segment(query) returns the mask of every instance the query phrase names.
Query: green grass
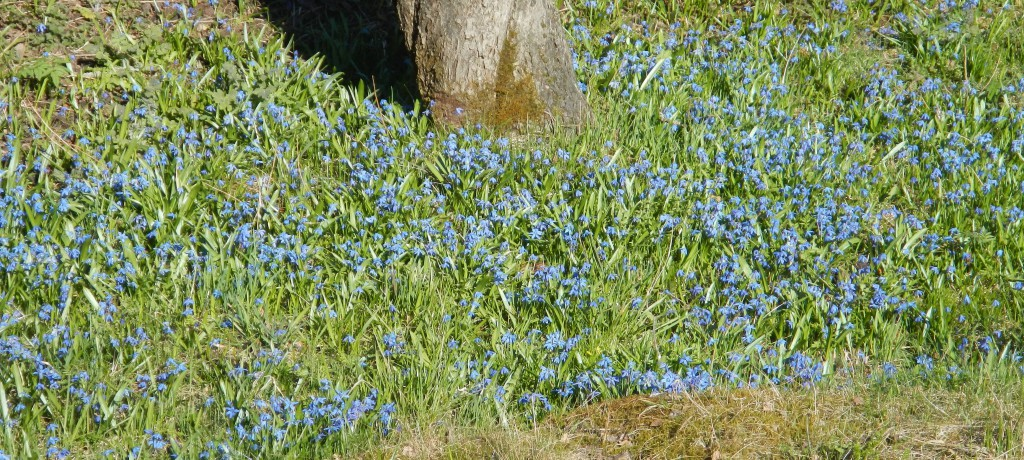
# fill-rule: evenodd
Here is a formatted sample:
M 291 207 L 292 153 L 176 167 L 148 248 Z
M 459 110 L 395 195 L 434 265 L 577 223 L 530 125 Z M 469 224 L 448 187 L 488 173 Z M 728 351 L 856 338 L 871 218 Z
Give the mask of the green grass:
M 363 5 L 349 18 L 318 2 L 185 2 L 181 4 L 22 0 L 0 2 L 0 311 L 0 452 L 11 457 L 256 457 L 541 455 L 621 448 L 591 436 L 603 407 L 625 420 L 648 407 L 697 400 L 722 410 L 678 410 L 700 420 L 751 416 L 721 428 L 737 441 L 764 422 L 778 429 L 755 454 L 727 442 L 709 443 L 703 425 L 671 413 L 629 451 L 646 456 L 706 455 L 769 455 L 836 458 L 915 455 L 1021 455 L 1018 397 L 1024 317 L 1024 153 L 1024 66 L 1021 3 L 943 4 L 932 2 L 562 2 L 563 16 L 596 120 L 581 132 L 508 133 L 438 126 L 420 109 L 386 12 Z M 919 435 L 951 412 L 962 426 L 946 451 Z M 809 430 L 785 430 L 819 395 L 836 404 Z M 744 395 L 794 409 L 762 420 L 735 399 Z M 864 437 L 889 425 L 913 434 L 888 444 Z M 856 415 L 842 434 L 829 424 L 845 410 Z M 930 401 L 920 423 L 909 420 Z M 696 442 L 670 442 L 681 432 Z

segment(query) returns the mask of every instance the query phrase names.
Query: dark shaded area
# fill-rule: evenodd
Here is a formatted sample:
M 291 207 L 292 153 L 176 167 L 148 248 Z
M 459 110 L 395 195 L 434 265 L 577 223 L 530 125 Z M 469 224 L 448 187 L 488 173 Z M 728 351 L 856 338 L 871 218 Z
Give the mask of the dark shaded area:
M 283 30 L 301 55 L 306 58 L 319 54 L 324 57 L 325 72 L 342 73 L 347 83 L 355 84 L 362 80 L 368 87 L 376 90 L 378 95 L 408 107 L 418 98 L 412 59 L 404 45 L 393 0 L 260 0 L 268 20 Z

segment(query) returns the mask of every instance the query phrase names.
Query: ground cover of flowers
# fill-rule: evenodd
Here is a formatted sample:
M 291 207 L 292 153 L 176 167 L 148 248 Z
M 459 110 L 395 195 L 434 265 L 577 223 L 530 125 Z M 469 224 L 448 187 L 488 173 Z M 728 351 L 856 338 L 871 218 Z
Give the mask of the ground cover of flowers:
M 566 1 L 562 12 L 576 54 L 577 74 L 597 116 L 594 125 L 577 133 L 527 134 L 437 127 L 412 99 L 399 105 L 323 65 L 323 57 L 299 55 L 249 2 L 154 3 L 143 8 L 118 3 L 23 0 L 0 4 L 0 104 L 0 458 L 325 456 L 343 454 L 440 420 L 463 424 L 527 426 L 579 407 L 627 395 L 830 385 L 850 379 L 954 387 L 979 380 L 1020 380 L 1024 311 L 1024 27 L 1020 2 L 901 1 L 757 3 Z M 327 56 L 348 43 L 324 43 Z

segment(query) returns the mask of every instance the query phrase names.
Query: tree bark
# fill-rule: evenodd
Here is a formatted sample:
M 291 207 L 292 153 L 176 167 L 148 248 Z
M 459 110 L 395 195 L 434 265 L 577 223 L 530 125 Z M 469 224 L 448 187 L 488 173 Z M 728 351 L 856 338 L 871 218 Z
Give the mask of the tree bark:
M 506 126 L 557 121 L 564 124 L 581 125 L 589 116 L 589 108 L 578 84 L 567 39 L 552 0 L 397 0 L 398 17 L 405 42 L 411 53 L 416 67 L 418 89 L 422 96 L 431 102 L 435 118 L 454 123 L 469 121 L 499 126 Z

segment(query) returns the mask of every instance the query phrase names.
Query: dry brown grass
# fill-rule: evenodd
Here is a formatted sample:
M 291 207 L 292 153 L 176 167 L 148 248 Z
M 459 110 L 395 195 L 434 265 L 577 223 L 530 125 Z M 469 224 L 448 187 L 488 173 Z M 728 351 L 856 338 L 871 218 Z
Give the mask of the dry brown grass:
M 563 426 L 566 432 L 575 433 L 575 442 L 581 445 L 599 445 L 606 454 L 629 453 L 632 457 L 653 458 L 1024 458 L 1021 442 L 1024 414 L 1019 387 L 1007 393 L 944 390 L 908 387 L 893 392 L 871 391 L 861 386 L 842 389 L 818 390 L 783 390 L 776 388 L 753 390 L 715 391 L 697 395 L 625 398 L 581 410 L 567 417 Z
M 918 386 L 873 388 L 863 385 L 834 389 L 782 389 L 773 387 L 754 390 L 714 391 L 698 394 L 629 397 L 588 406 L 562 416 L 553 417 L 536 429 L 454 428 L 412 431 L 367 454 L 364 458 L 551 459 L 672 459 L 676 458 L 731 459 L 778 458 L 845 459 L 1024 458 L 1024 386 L 1016 384 L 1010 386 L 978 385 L 957 390 L 930 388 Z
M 558 433 L 550 427 L 540 428 L 534 430 L 510 428 L 448 428 L 435 426 L 430 429 L 415 430 L 398 436 L 394 442 L 366 454 L 361 458 L 368 459 L 450 459 L 498 459 L 521 460 L 533 459 L 548 460 L 572 458 L 578 447 L 566 443 L 566 439 L 558 437 Z

